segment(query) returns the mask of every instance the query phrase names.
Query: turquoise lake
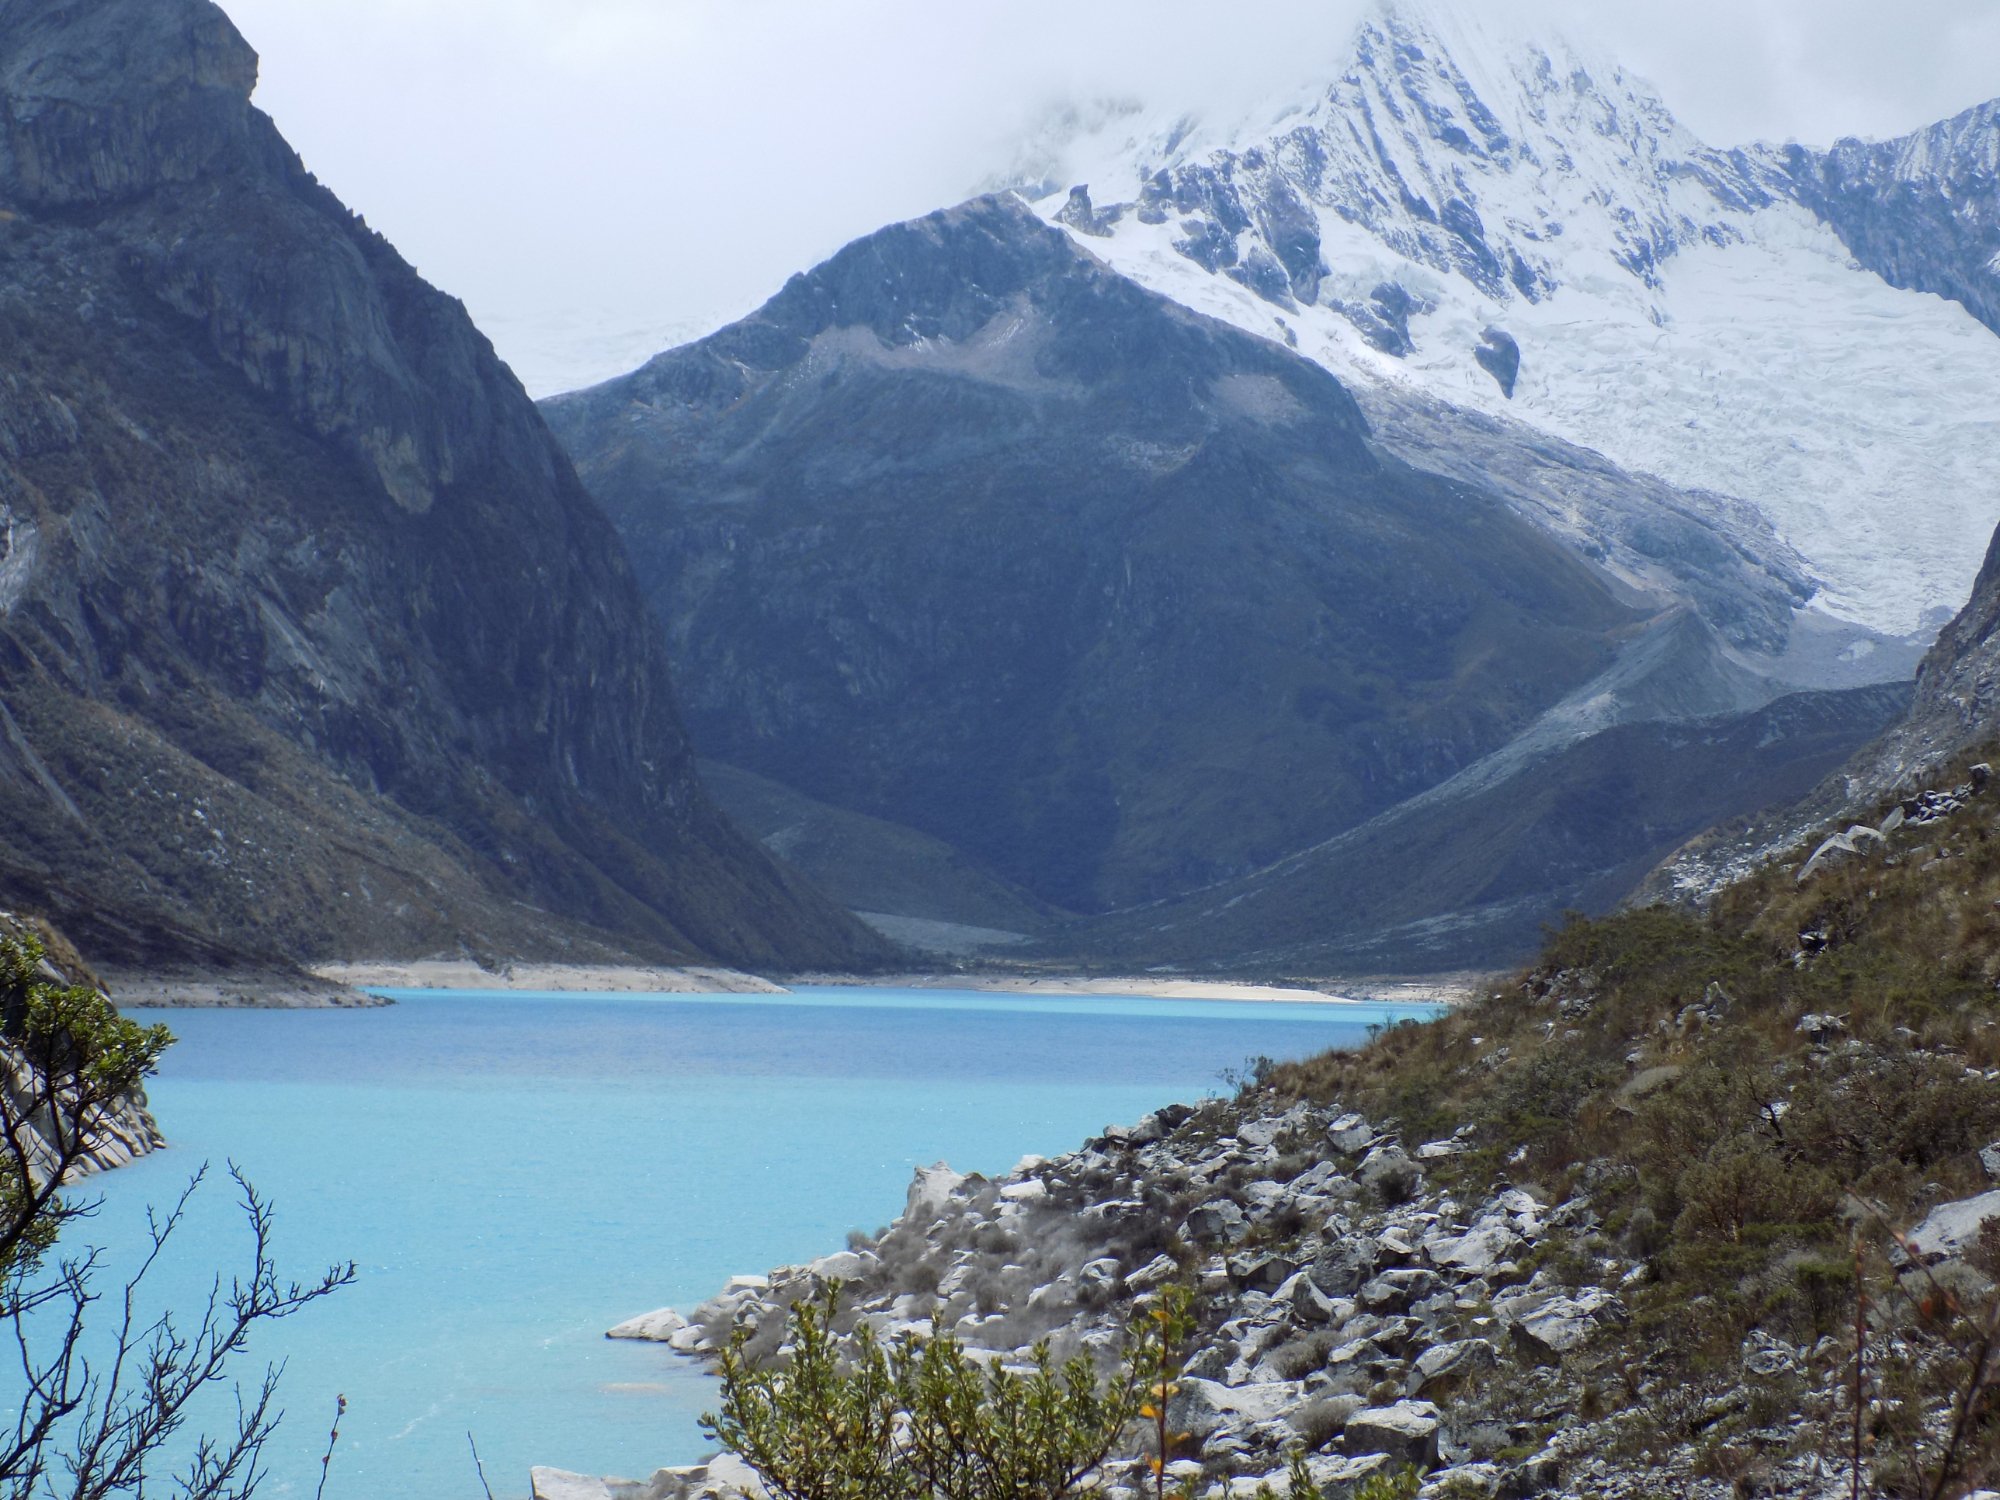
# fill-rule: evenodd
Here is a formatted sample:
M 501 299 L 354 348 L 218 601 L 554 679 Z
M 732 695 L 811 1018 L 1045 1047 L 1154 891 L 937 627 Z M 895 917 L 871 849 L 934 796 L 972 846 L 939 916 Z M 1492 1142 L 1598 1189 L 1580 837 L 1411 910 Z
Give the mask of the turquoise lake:
M 1044 997 L 842 987 L 772 996 L 625 996 L 396 992 L 397 1005 L 366 1011 L 158 1011 L 179 1037 L 150 1093 L 172 1148 L 87 1185 L 106 1202 L 66 1243 L 103 1245 L 111 1263 L 128 1262 L 143 1236 L 146 1206 L 168 1203 L 202 1161 L 214 1168 L 155 1292 L 163 1305 L 184 1306 L 241 1263 L 247 1241 L 222 1167 L 233 1159 L 275 1206 L 280 1270 L 299 1277 L 332 1260 L 355 1260 L 358 1283 L 271 1330 L 251 1354 L 284 1363 L 285 1423 L 269 1453 L 268 1495 L 312 1495 L 336 1393 L 351 1403 L 325 1492 L 329 1500 L 479 1493 L 466 1434 L 473 1434 L 499 1500 L 525 1496 L 531 1463 L 638 1477 L 705 1452 L 696 1419 L 713 1400 L 710 1381 L 660 1346 L 605 1341 L 602 1330 L 642 1311 L 702 1301 L 729 1276 L 823 1255 L 897 1215 L 914 1167 L 944 1159 L 960 1170 L 1005 1171 L 1025 1153 L 1055 1154 L 1165 1103 L 1224 1091 L 1221 1074 L 1254 1056 L 1295 1057 L 1364 1040 L 1367 1026 L 1433 1014 L 1427 1007 Z

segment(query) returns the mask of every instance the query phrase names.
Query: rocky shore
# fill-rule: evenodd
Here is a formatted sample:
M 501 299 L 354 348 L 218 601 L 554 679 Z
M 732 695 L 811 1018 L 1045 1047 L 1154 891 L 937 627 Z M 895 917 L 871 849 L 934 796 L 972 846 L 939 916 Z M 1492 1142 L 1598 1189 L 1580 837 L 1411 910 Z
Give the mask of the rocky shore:
M 369 1008 L 389 1005 L 394 1002 L 344 983 L 300 970 L 200 971 L 106 970 L 107 991 L 123 1009 L 177 1008 L 319 1009 L 324 1008 Z
M 2000 807 L 1988 792 L 1990 748 L 1930 791 L 1889 800 L 1802 843 L 1798 864 L 1770 867 L 1721 892 L 1705 911 L 1643 908 L 1553 931 L 1536 966 L 1421 1025 L 1390 1027 L 1365 1049 L 1274 1065 L 1235 1098 L 1170 1108 L 995 1179 L 925 1168 L 892 1227 L 812 1263 L 735 1279 L 701 1307 L 650 1313 L 612 1330 L 710 1363 L 739 1331 L 750 1363 L 783 1358 L 789 1307 L 838 1280 L 848 1327 L 865 1319 L 885 1340 L 941 1328 L 970 1350 L 1018 1367 L 1039 1341 L 1114 1368 L 1134 1317 L 1168 1286 L 1190 1289 L 1197 1319 L 1168 1422 L 1189 1437 L 1171 1453 L 1170 1476 L 1204 1500 L 1286 1490 L 1287 1459 L 1297 1451 L 1323 1496 L 1351 1500 L 1377 1477 L 1413 1474 L 1428 1499 L 1826 1500 L 1857 1495 L 1995 1499 L 2000 1462 L 2000 1022 Z M 621 1482 L 536 1471 L 546 1500 L 695 1500 L 757 1491 L 729 1457 Z M 1133 1432 L 1098 1481 L 1104 1500 L 1149 1494 L 1150 1434 Z
M 24 1121 L 13 1147 L 27 1164 L 29 1176 L 45 1181 L 62 1148 L 61 1141 L 75 1122 L 67 1119 L 59 1128 L 43 1104 L 48 1082 L 36 1076 L 13 1046 L 0 1042 L 0 1091 L 7 1093 L 6 1119 Z M 167 1144 L 142 1088 L 135 1088 L 93 1121 L 82 1155 L 69 1166 L 66 1180 L 71 1181 L 122 1166 Z M 41 921 L 0 910 L 0 938 L 32 941 L 44 950 L 37 966 L 40 979 L 58 987 L 82 986 L 107 994 L 106 985 L 62 935 Z
M 866 1320 L 884 1339 L 931 1332 L 933 1314 L 965 1346 L 1023 1366 L 1037 1341 L 1113 1364 L 1135 1310 L 1170 1282 L 1194 1286 L 1200 1320 L 1168 1422 L 1188 1437 L 1168 1476 L 1204 1496 L 1251 1497 L 1265 1485 L 1285 1494 L 1287 1455 L 1303 1449 L 1313 1481 L 1327 1497 L 1350 1497 L 1372 1476 L 1417 1471 L 1426 1500 L 1783 1496 L 1819 1500 L 1850 1493 L 1837 1446 L 1800 1449 L 1801 1387 L 1819 1378 L 1833 1399 L 1851 1351 L 1831 1337 L 1810 1348 L 1754 1331 L 1743 1343 L 1733 1395 L 1697 1400 L 1667 1458 L 1635 1441 L 1635 1429 L 1676 1404 L 1632 1340 L 1625 1290 L 1648 1279 L 1647 1255 L 1605 1225 L 1586 1190 L 1557 1201 L 1529 1184 L 1469 1195 L 1450 1180 L 1470 1133 L 1405 1142 L 1391 1125 L 1335 1108 L 1257 1098 L 1167 1108 L 1051 1161 L 1030 1157 L 1001 1179 L 962 1175 L 941 1164 L 916 1173 L 903 1214 L 882 1235 L 811 1263 L 733 1279 L 716 1297 L 685 1313 L 663 1308 L 610 1329 L 609 1337 L 653 1340 L 707 1362 L 742 1328 L 754 1353 L 777 1354 L 791 1304 L 839 1281 L 847 1325 Z M 700 1500 L 762 1493 L 741 1461 L 728 1455 L 629 1481 L 535 1469 L 539 1500 Z M 1960 1255 L 2000 1207 L 2000 1191 L 1943 1207 L 1908 1239 L 1909 1275 L 1966 1276 Z M 1773 1455 L 1752 1488 L 1704 1471 L 1702 1435 L 1749 1412 L 1761 1419 L 1749 1438 Z M 1135 1437 L 1130 1453 L 1102 1475 L 1103 1500 L 1139 1500 L 1152 1491 L 1144 1444 Z
M 1113 1360 L 1137 1301 L 1173 1281 L 1197 1286 L 1202 1324 L 1169 1421 L 1192 1440 L 1171 1474 L 1247 1495 L 1266 1482 L 1283 1492 L 1287 1452 L 1303 1444 L 1315 1482 L 1334 1495 L 1411 1464 L 1431 1475 L 1425 1494 L 1520 1496 L 1558 1492 L 1566 1476 L 1593 1494 L 1616 1493 L 1556 1369 L 1626 1317 L 1616 1291 L 1571 1284 L 1550 1264 L 1553 1247 L 1581 1241 L 1599 1227 L 1584 1196 L 1556 1206 L 1519 1187 L 1467 1202 L 1428 1181 L 1427 1167 L 1460 1154 L 1458 1140 L 1406 1143 L 1358 1115 L 1300 1104 L 1264 1111 L 1215 1100 L 1198 1109 L 1175 1105 L 1050 1162 L 1031 1158 L 1000 1180 L 960 1175 L 941 1165 L 917 1173 L 904 1213 L 882 1237 L 812 1263 L 741 1278 L 685 1316 L 667 1308 L 611 1329 L 610 1337 L 657 1339 L 694 1358 L 711 1357 L 739 1326 L 753 1329 L 752 1348 L 775 1350 L 791 1303 L 839 1279 L 849 1318 L 870 1321 L 885 1338 L 930 1331 L 933 1309 L 965 1345 L 1020 1362 L 1038 1340 Z M 749 1489 L 740 1464 L 731 1459 L 612 1482 L 537 1469 L 535 1492 L 546 1500 L 677 1500 Z M 1107 1474 L 1106 1500 L 1137 1500 L 1148 1472 L 1137 1454 Z M 1613 1282 L 1633 1268 L 1611 1258 L 1592 1280 Z

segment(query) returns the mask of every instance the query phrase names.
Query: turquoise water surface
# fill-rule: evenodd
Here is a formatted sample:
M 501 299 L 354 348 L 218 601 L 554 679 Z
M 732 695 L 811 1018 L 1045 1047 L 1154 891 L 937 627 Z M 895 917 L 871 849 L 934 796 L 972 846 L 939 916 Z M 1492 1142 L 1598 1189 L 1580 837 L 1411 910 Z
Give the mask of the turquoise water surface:
M 714 1400 L 711 1382 L 660 1346 L 604 1341 L 602 1330 L 641 1311 L 702 1301 L 728 1276 L 823 1255 L 897 1215 L 914 1166 L 944 1159 L 961 1170 L 1004 1171 L 1025 1153 L 1058 1154 L 1112 1123 L 1220 1090 L 1219 1073 L 1257 1055 L 1293 1057 L 1362 1040 L 1368 1025 L 1431 1014 L 1428 1008 L 1041 997 L 843 987 L 773 996 L 633 996 L 396 991 L 397 1005 L 369 1011 L 184 1011 L 159 1013 L 178 1036 L 150 1096 L 173 1147 L 89 1185 L 107 1201 L 71 1238 L 127 1264 L 142 1240 L 147 1206 L 168 1203 L 198 1164 L 215 1165 L 156 1291 L 163 1305 L 185 1306 L 241 1260 L 247 1242 L 220 1168 L 233 1159 L 275 1205 L 280 1269 L 301 1276 L 332 1260 L 355 1260 L 358 1283 L 269 1331 L 252 1355 L 287 1362 L 281 1394 L 290 1414 L 270 1452 L 269 1495 L 312 1495 L 337 1392 L 351 1403 L 326 1489 L 328 1498 L 480 1494 L 466 1438 L 472 1432 L 500 1500 L 525 1495 L 531 1463 L 636 1476 L 704 1452 L 695 1419 Z

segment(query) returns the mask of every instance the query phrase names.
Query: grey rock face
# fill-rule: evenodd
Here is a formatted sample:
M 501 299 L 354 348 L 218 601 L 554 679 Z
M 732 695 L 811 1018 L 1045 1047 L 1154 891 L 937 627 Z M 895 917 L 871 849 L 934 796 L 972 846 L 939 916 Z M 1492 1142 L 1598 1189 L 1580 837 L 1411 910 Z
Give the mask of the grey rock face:
M 1483 1338 L 1433 1345 L 1414 1360 L 1409 1380 L 1412 1395 L 1470 1378 L 1475 1378 L 1496 1365 L 1499 1357 L 1494 1345 Z
M 1622 1321 L 1623 1309 L 1614 1296 L 1597 1289 L 1586 1289 L 1575 1294 L 1531 1290 L 1495 1299 L 1494 1308 L 1522 1346 L 1539 1358 L 1555 1359 L 1579 1346 L 1607 1322 Z
M 25 1178 L 39 1188 L 60 1171 L 65 1183 L 73 1183 L 97 1173 L 125 1165 L 167 1144 L 142 1088 L 136 1088 L 81 1123 L 73 1112 L 65 1111 L 58 1120 L 48 1108 L 48 1079 L 29 1066 L 27 1056 L 12 1042 L 0 1038 L 0 1089 L 9 1097 L 9 1117 L 26 1122 L 11 1146 Z M 88 974 L 58 958 L 62 944 L 40 962 L 40 977 L 57 986 L 86 986 L 103 996 Z M 0 911 L 0 937 L 41 939 L 41 934 L 11 913 Z M 63 1158 L 78 1146 L 81 1151 L 65 1166 Z
M 1845 139 L 1824 153 L 1789 146 L 1781 157 L 1800 197 L 1839 233 L 1856 259 L 1895 286 L 1931 292 L 1958 302 L 1989 328 L 2000 331 L 2000 102 L 1996 99 L 1903 137 L 1879 143 Z
M 1374 287 L 1365 301 L 1336 301 L 1335 305 L 1377 350 L 1401 358 L 1407 356 L 1415 347 L 1408 327 L 1411 316 L 1430 309 L 1431 304 L 1415 296 L 1398 282 L 1382 282 Z
M 1993 1191 L 1970 1198 L 1939 1205 L 1907 1237 L 1911 1247 L 1926 1258 L 1938 1258 L 1961 1253 L 1976 1243 L 1985 1224 L 2000 1217 L 2000 1191 Z
M 1115 213 L 1100 215 L 1094 210 L 1087 185 L 1079 185 L 1072 188 L 1064 207 L 1057 215 L 1059 221 L 1083 233 L 1102 237 L 1110 232 L 1110 224 L 1118 217 Z
M 1379 1257 L 1379 1248 L 1375 1241 L 1365 1236 L 1344 1236 L 1327 1245 L 1313 1261 L 1307 1272 L 1314 1286 L 1327 1297 L 1336 1298 L 1353 1294 L 1371 1276 Z
M 1231 1243 L 1242 1240 L 1248 1232 L 1248 1226 L 1242 1211 L 1236 1204 L 1227 1200 L 1218 1200 L 1194 1209 L 1185 1222 L 1182 1230 L 1190 1240 L 1198 1244 Z
M 618 542 L 512 376 L 467 319 L 313 179 L 250 100 L 255 54 L 207 0 L 0 1 L 0 298 L 10 311 L 0 346 L 0 703 L 1 894 L 46 907 L 109 961 L 214 957 L 216 950 L 313 956 L 706 954 L 751 963 L 839 961 L 884 949 L 730 830 L 700 790 L 664 664 Z
M 1348 1451 L 1355 1454 L 1382 1453 L 1399 1462 L 1413 1464 L 1426 1470 L 1436 1462 L 1440 1418 L 1437 1406 L 1425 1401 L 1401 1401 L 1389 1406 L 1365 1409 L 1354 1414 L 1343 1429 L 1342 1440 Z
M 1365 1151 L 1374 1139 L 1374 1126 L 1359 1114 L 1347 1113 L 1334 1120 L 1327 1128 L 1327 1138 L 1335 1150 L 1350 1156 L 1358 1155 Z
M 1422 1172 L 1399 1145 L 1376 1147 L 1365 1157 L 1356 1173 L 1357 1179 L 1387 1203 L 1401 1202 L 1413 1194 L 1422 1181 Z

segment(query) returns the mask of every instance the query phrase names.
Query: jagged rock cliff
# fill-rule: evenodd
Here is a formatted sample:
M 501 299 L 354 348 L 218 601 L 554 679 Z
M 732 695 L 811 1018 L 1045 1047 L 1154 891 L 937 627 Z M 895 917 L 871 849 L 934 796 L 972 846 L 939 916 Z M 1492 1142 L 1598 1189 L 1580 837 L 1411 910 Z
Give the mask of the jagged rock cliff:
M 1233 118 L 1167 98 L 1131 114 L 1084 118 L 1024 185 L 1040 212 L 1123 272 L 1198 310 L 1288 342 L 1350 383 L 1368 414 L 1413 392 L 1518 422 L 1602 453 L 1623 468 L 1746 502 L 1741 542 L 1772 558 L 1755 522 L 1767 522 L 1816 586 L 1818 613 L 1893 636 L 1927 633 L 1962 600 L 1991 527 L 2000 467 L 1987 392 L 2000 380 L 2000 344 L 1994 343 L 2000 114 L 1991 104 L 1888 144 L 1844 142 L 1832 151 L 1715 148 L 1698 138 L 1645 81 L 1607 57 L 1496 8 L 1422 0 L 1374 0 L 1345 46 L 1318 63 L 1314 85 Z
M 1989 328 L 2000 334 L 2000 100 L 1993 100 L 1906 136 L 1883 142 L 1845 139 L 1823 154 L 1794 146 L 1784 152 L 1785 165 L 1802 199 L 1835 229 L 1857 260 L 1895 286 L 1933 293 L 1960 303 Z
M 455 301 L 437 292 L 312 178 L 250 99 L 257 59 L 223 14 L 206 0 L 0 1 L 0 872 L 5 900 L 54 910 L 85 945 L 113 960 L 212 959 L 241 949 L 304 956 L 379 956 L 447 951 L 711 956 L 751 964 L 841 964 L 872 956 L 875 940 L 730 829 L 700 789 L 663 660 L 618 543 L 519 386 Z

